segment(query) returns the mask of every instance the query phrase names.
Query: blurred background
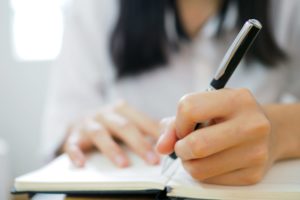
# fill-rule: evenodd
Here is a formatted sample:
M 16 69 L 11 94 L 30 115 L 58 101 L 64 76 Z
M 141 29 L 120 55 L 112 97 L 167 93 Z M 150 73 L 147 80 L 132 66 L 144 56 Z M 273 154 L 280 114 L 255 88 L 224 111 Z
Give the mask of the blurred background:
M 0 0 L 0 200 L 4 199 L 8 199 L 8 191 L 12 186 L 14 178 L 25 173 L 38 168 L 43 165 L 44 161 L 40 149 L 41 126 L 43 118 L 44 107 L 47 91 L 48 76 L 51 69 L 52 63 L 56 58 L 60 51 L 64 29 L 63 16 L 72 0 Z M 284 43 L 286 38 L 280 39 L 281 36 L 285 36 L 291 22 L 286 25 L 285 24 L 290 18 L 294 19 L 298 19 L 296 15 L 289 15 L 285 17 L 277 17 L 291 12 L 289 11 L 297 11 L 298 7 L 293 8 L 294 3 L 279 4 L 283 10 L 281 14 L 277 13 L 274 19 L 278 19 L 279 29 L 278 42 Z M 295 73 L 291 73 L 292 77 L 289 81 L 296 84 L 289 84 L 289 89 L 296 91 L 295 94 L 299 94 L 299 75 L 298 70 L 299 56 L 295 56 L 296 60 L 292 60 L 291 65 L 295 64 Z M 299 43 L 295 42 L 286 49 L 294 50 L 296 55 L 299 53 L 298 48 Z M 190 60 L 194 67 L 200 67 L 205 64 L 198 63 L 198 58 Z M 298 33 L 288 37 L 288 42 L 299 40 Z M 195 54 L 190 55 L 202 55 L 201 49 L 195 48 Z M 106 14 L 114 10 L 105 8 Z M 189 59 L 189 57 L 183 58 L 183 65 L 185 65 L 184 59 Z M 178 71 L 176 64 L 175 76 Z M 264 89 L 256 92 L 261 92 L 265 93 Z M 190 78 L 187 73 L 185 77 Z M 104 24 L 109 25 L 109 22 Z
M 0 199 L 6 199 L 7 192 L 6 188 L 11 186 L 13 178 L 40 166 L 42 162 L 41 156 L 38 150 L 39 146 L 40 134 L 44 103 L 47 90 L 47 75 L 52 62 L 59 53 L 63 31 L 63 19 L 62 15 L 64 7 L 69 3 L 67 1 L 59 0 L 1 0 L 0 3 L 0 181 Z

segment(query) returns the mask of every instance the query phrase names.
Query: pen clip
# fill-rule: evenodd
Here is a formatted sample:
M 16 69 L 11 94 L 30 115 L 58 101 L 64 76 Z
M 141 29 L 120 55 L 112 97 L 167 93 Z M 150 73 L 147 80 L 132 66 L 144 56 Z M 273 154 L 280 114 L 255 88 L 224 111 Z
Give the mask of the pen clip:
M 247 51 L 253 42 L 262 27 L 261 23 L 257 20 L 253 19 L 249 19 L 244 25 L 241 30 L 238 34 L 234 41 L 229 48 L 226 53 L 222 60 L 218 69 L 211 84 L 211 86 L 217 89 L 223 88 L 227 82 L 229 78 L 239 63 L 241 59 Z M 220 81 L 219 80 L 223 78 L 223 79 L 224 80 Z

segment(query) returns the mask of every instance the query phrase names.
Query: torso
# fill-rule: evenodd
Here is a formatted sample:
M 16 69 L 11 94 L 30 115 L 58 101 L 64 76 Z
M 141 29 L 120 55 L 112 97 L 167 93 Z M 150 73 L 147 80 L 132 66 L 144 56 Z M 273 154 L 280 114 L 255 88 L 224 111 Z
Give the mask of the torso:
M 176 53 L 172 53 L 167 66 L 159 68 L 136 77 L 131 77 L 115 82 L 109 87 L 107 100 L 112 101 L 120 99 L 124 99 L 137 108 L 156 118 L 175 115 L 178 100 L 186 93 L 204 91 L 208 85 L 224 54 L 237 33 L 237 30 L 233 29 L 229 31 L 223 36 L 221 40 L 214 37 L 217 22 L 217 18 L 211 18 L 191 43 L 182 44 L 181 50 Z M 284 83 L 287 78 L 287 69 L 279 66 L 273 69 L 268 69 L 260 63 L 253 63 L 249 66 L 242 62 L 229 82 L 227 86 L 233 88 L 239 88 L 244 87 L 250 89 L 260 103 L 277 102 L 284 92 Z

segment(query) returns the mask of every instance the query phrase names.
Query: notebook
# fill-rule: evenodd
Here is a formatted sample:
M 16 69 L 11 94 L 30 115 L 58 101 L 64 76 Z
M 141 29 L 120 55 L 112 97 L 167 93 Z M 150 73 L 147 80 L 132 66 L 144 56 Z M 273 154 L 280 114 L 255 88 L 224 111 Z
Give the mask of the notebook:
M 183 168 L 178 160 L 176 165 L 177 169 L 175 175 L 171 177 L 167 175 L 161 175 L 161 166 L 149 166 L 142 160 L 130 152 L 131 166 L 127 168 L 121 169 L 116 167 L 105 157 L 98 153 L 91 153 L 85 167 L 81 169 L 74 167 L 66 155 L 62 155 L 44 167 L 40 169 L 16 178 L 14 185 L 16 192 L 26 192 L 35 193 L 44 192 L 57 193 L 86 194 L 144 194 L 156 192 L 170 197 L 204 199 L 228 199 L 232 200 L 237 199 L 295 199 L 300 200 L 300 160 L 293 160 L 276 163 L 260 183 L 250 186 L 225 186 L 206 184 L 194 180 Z

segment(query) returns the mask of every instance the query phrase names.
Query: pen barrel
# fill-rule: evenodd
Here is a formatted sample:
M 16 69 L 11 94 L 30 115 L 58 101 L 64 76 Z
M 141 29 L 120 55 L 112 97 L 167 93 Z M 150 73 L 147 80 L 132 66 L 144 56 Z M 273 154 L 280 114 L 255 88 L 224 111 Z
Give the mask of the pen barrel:
M 252 19 L 246 22 L 242 29 L 239 33 L 238 36 L 228 50 L 219 67 L 219 69 L 216 75 L 213 80 L 212 79 L 211 85 L 215 90 L 224 88 L 229 79 L 243 57 L 247 52 L 257 36 L 262 27 L 260 23 L 256 20 Z

